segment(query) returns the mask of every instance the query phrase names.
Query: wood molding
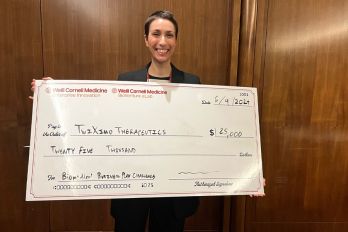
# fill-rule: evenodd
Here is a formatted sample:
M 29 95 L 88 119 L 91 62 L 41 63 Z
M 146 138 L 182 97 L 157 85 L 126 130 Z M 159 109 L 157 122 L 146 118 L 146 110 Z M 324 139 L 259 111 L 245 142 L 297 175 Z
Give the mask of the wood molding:
M 230 62 L 228 71 L 229 79 L 227 82 L 230 85 L 237 85 L 237 79 L 238 67 L 239 59 L 238 61 L 239 51 L 240 34 L 241 12 L 241 0 L 232 0 L 232 2 L 229 2 L 231 15 L 230 18 L 230 31 L 229 35 L 230 41 L 230 51 L 229 58 Z
M 238 73 L 238 77 L 237 82 L 238 86 L 252 86 L 254 70 L 253 71 L 254 63 L 255 49 L 256 29 L 257 7 L 257 0 L 242 0 L 241 7 L 241 18 L 239 52 Z

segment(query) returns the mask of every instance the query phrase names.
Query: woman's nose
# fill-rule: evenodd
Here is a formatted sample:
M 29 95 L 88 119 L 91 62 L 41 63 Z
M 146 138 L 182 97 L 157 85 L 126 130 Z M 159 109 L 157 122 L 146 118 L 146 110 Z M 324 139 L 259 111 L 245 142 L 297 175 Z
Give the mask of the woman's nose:
M 165 35 L 164 35 L 160 36 L 159 44 L 160 43 L 161 44 L 165 44 L 166 43 L 166 39 Z

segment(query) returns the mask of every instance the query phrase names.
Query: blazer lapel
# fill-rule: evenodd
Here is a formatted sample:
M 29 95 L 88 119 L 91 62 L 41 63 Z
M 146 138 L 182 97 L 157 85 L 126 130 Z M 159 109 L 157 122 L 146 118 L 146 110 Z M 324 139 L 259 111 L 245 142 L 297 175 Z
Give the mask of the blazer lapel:
M 184 81 L 184 72 L 183 72 L 175 67 L 172 63 L 171 65 L 172 69 L 172 83 L 183 83 Z
M 145 82 L 147 81 L 147 72 L 148 68 L 146 66 L 146 68 L 139 70 L 136 76 L 135 75 L 136 81 Z

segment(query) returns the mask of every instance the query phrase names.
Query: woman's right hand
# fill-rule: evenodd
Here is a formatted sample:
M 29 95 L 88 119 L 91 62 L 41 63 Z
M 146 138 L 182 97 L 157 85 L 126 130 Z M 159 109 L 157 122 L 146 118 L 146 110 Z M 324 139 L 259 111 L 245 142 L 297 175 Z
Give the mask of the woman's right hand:
M 35 85 L 36 79 L 32 79 L 31 86 L 31 91 L 34 92 L 36 84 Z M 46 80 L 53 80 L 53 78 L 49 77 L 44 77 L 41 79 L 45 81 Z M 33 96 L 29 96 L 29 99 L 33 99 Z

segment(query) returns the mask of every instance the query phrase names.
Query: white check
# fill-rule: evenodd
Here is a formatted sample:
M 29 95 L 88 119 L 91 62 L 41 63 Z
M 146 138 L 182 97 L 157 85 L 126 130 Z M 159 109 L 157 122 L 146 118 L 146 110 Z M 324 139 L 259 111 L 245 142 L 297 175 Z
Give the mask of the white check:
M 26 198 L 30 201 L 45 200 L 97 199 L 118 198 L 230 195 L 259 194 L 264 192 L 256 88 L 201 85 L 105 81 L 37 81 L 33 105 L 32 124 Z

